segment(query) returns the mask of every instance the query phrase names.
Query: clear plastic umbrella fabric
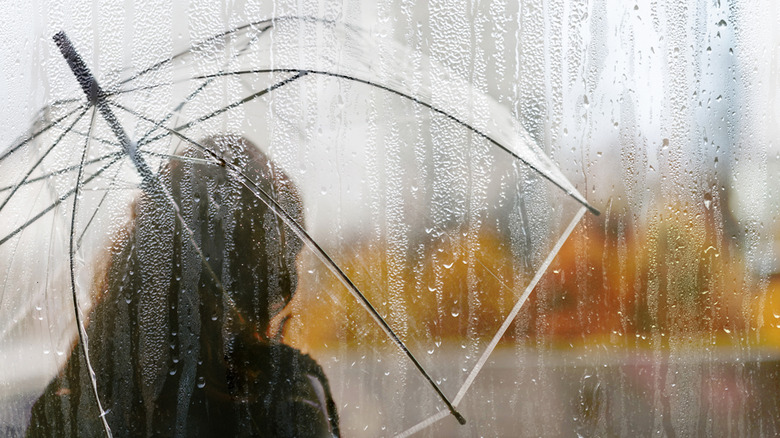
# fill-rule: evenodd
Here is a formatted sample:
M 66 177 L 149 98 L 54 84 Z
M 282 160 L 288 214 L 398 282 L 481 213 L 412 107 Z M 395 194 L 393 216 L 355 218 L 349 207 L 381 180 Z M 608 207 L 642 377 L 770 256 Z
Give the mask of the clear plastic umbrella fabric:
M 177 55 L 150 66 L 135 66 L 101 83 L 101 98 L 87 99 L 72 78 L 73 98 L 47 105 L 28 136 L 5 149 L 0 160 L 0 345 L 5 359 L 21 365 L 0 370 L 0 381 L 20 423 L 29 421 L 30 409 L 44 390 L 71 397 L 67 408 L 95 414 L 94 421 L 60 426 L 77 434 L 114 432 L 156 429 L 155 417 L 171 419 L 165 432 L 186 434 L 196 427 L 193 417 L 214 421 L 218 407 L 198 411 L 209 395 L 227 393 L 210 374 L 209 359 L 239 349 L 222 371 L 263 361 L 257 357 L 283 357 L 287 351 L 257 347 L 283 344 L 300 353 L 299 371 L 313 381 L 309 402 L 330 415 L 311 430 L 289 432 L 377 436 L 405 435 L 428 428 L 454 428 L 467 435 L 479 434 L 479 418 L 502 401 L 471 388 L 505 332 L 519 329 L 513 320 L 564 239 L 590 206 L 502 106 L 443 67 L 391 43 L 376 45 L 362 30 L 323 20 L 284 17 L 250 24 L 206 40 Z M 461 427 L 411 360 L 369 313 L 343 278 L 355 284 L 468 423 Z M 47 384 L 83 352 L 90 360 L 57 390 Z M 240 381 L 244 407 L 274 390 Z M 264 431 L 236 420 L 236 431 Z M 98 100 L 116 116 L 112 123 L 98 107 Z M 64 58 L 51 67 L 71 72 Z M 285 416 L 266 407 L 267 416 Z M 118 139 L 117 125 L 128 138 Z

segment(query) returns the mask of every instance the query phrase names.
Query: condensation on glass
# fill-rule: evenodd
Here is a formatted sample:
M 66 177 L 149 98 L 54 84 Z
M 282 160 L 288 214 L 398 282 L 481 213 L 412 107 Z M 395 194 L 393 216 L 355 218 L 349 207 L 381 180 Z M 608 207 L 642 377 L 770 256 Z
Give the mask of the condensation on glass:
M 773 184 L 779 166 L 777 76 L 780 10 L 770 2 L 631 2 L 619 5 L 554 1 L 349 1 L 279 2 L 97 4 L 73 1 L 9 7 L 9 23 L 1 32 L 0 249 L 0 434 L 9 436 L 251 433 L 284 436 L 435 436 L 772 435 L 780 433 L 780 245 L 780 202 Z

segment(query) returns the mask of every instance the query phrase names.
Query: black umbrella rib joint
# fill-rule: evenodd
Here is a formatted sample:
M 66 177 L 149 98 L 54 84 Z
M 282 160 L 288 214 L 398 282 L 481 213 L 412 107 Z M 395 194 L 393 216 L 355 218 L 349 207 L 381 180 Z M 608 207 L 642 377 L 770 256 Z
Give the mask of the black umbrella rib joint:
M 163 190 L 155 175 L 147 163 L 140 155 L 136 143 L 130 139 L 111 109 L 106 95 L 64 32 L 60 31 L 53 38 L 90 103 L 95 106 L 119 141 L 124 151 L 129 157 L 142 179 L 142 190 L 146 192 Z M 244 176 L 239 169 L 229 166 L 232 172 L 238 175 L 244 184 L 280 216 L 295 233 L 313 248 L 318 256 L 358 299 L 382 328 L 413 363 L 432 387 L 451 413 L 461 425 L 465 425 L 466 421 L 411 352 L 362 293 L 330 257 L 302 227 L 270 196 Z M 282 86 L 308 73 L 308 71 L 298 71 L 296 75 L 278 84 L 274 88 Z M 213 152 L 200 146 L 223 166 L 227 164 Z M 110 430 L 104 420 L 107 435 L 111 436 Z M 256 94 L 261 95 L 273 90 L 269 89 Z M 93 380 L 93 388 L 97 398 L 97 389 Z M 177 130 L 172 130 L 173 135 L 178 135 Z M 189 143 L 198 144 L 187 139 Z M 254 95 L 249 98 L 258 97 Z M 86 357 L 87 352 L 83 351 Z

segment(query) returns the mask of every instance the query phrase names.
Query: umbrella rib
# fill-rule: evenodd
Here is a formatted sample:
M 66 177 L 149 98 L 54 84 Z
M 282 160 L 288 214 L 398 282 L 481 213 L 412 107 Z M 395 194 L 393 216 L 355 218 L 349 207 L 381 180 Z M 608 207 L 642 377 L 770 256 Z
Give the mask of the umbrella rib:
M 99 143 L 114 147 L 118 146 L 118 144 L 107 139 L 99 137 L 95 135 L 92 135 L 91 140 Z M 79 130 L 73 129 L 72 133 L 81 137 L 86 138 L 90 135 L 86 133 Z
M 264 20 L 247 24 L 211 37 L 196 44 L 189 48 L 155 64 L 145 69 L 122 81 L 120 85 L 126 84 L 140 77 L 158 69 L 191 52 L 195 49 L 217 39 L 240 31 L 262 23 L 270 23 L 279 20 L 275 19 L 273 20 Z M 266 27 L 259 30 L 262 34 L 273 26 L 270 24 Z
M 231 163 L 225 163 L 228 168 L 238 176 L 244 185 L 254 192 L 256 196 L 272 209 L 295 233 L 303 241 L 314 250 L 315 254 L 339 280 L 353 294 L 385 332 L 410 360 L 429 383 L 447 407 L 449 411 L 462 426 L 466 423 L 465 418 L 461 415 L 412 353 L 365 296 L 335 262 L 295 219 L 291 216 L 267 193 Z
M 27 179 L 23 185 L 27 185 L 72 171 L 78 169 L 80 165 L 75 165 L 51 171 L 38 177 Z M 121 152 L 113 152 L 87 161 L 83 164 L 86 166 L 105 160 L 109 158 L 113 158 L 121 155 Z M 11 190 L 15 186 L 11 185 L 0 187 L 0 192 Z
M 140 144 L 144 144 L 146 139 L 157 129 L 165 123 L 178 112 L 188 103 L 192 100 L 209 85 L 215 80 L 213 79 L 208 79 L 189 95 L 181 102 L 161 120 L 147 120 L 156 125 L 142 136 L 138 143 Z
M 0 204 L 0 212 L 4 208 L 19 189 L 19 188 L 23 186 L 33 171 L 35 171 L 42 162 L 48 155 L 61 141 L 81 119 L 85 115 L 89 108 L 90 107 L 85 107 L 81 114 L 76 119 L 53 143 L 30 168 L 20 182 L 17 183 L 13 188 L 2 204 Z
M 143 153 L 157 157 L 162 158 L 166 158 L 170 160 L 179 161 L 188 163 L 204 165 L 211 166 L 219 166 L 219 164 L 209 160 L 200 158 L 181 156 L 183 155 L 168 154 L 155 152 L 145 151 L 141 151 Z
M 116 172 L 111 179 L 109 186 L 106 190 L 97 206 L 95 207 L 89 220 L 84 227 L 81 233 L 77 242 L 77 248 L 80 249 L 83 240 L 94 219 L 97 215 L 107 197 L 110 192 L 110 186 L 115 183 L 121 169 L 121 166 L 119 166 Z M 123 156 L 121 153 L 117 153 L 119 158 Z
M 97 386 L 97 379 L 88 354 L 88 338 L 85 327 L 81 318 L 80 313 L 76 288 L 75 271 L 75 257 L 74 244 L 75 226 L 78 203 L 78 195 L 82 184 L 83 170 L 83 166 L 86 159 L 90 141 L 89 134 L 93 128 L 96 114 L 95 108 L 93 106 L 92 118 L 81 159 L 81 165 L 79 169 L 75 188 L 69 237 L 69 260 L 71 289 L 75 316 L 78 332 L 79 340 L 92 387 L 100 415 L 99 416 L 103 425 L 106 435 L 110 438 L 112 434 L 106 419 L 106 413 L 102 406 Z
M 219 109 L 211 113 L 172 129 L 159 125 L 160 121 L 156 121 L 118 103 L 111 101 L 107 102 L 113 106 L 128 112 L 138 118 L 156 124 L 167 132 L 138 143 L 139 147 L 159 140 L 174 134 L 178 134 L 178 131 L 185 130 L 198 123 L 200 123 L 264 95 L 305 76 L 306 72 L 299 72 L 299 73 L 274 84 L 269 87 Z
M 216 79 L 208 79 L 191 93 L 161 120 L 155 120 L 151 121 L 155 126 L 140 138 L 139 143 L 143 145 L 146 139 L 158 129 L 161 127 L 177 113 L 181 111 L 183 107 L 191 101 Z M 174 157 L 171 154 L 169 158 Z M 175 152 L 176 148 L 172 151 Z
M 244 104 L 273 91 L 298 79 L 306 75 L 306 71 L 289 72 L 291 73 L 298 73 L 292 76 L 256 93 L 254 93 L 242 99 L 204 116 L 178 127 L 174 128 L 174 131 L 186 130 L 195 124 L 200 123 L 236 107 Z
M 1 246 L 16 235 L 38 220 L 51 210 L 55 208 L 76 192 L 75 187 L 62 195 L 40 212 L 26 222 L 15 229 L 0 240 L 0 246 Z M 120 155 L 115 158 L 88 178 L 84 180 L 83 185 L 87 184 L 97 177 L 115 163 L 118 162 L 121 157 Z
M 582 206 L 563 232 L 531 280 L 527 285 L 522 294 L 496 333 L 461 387 L 454 400 L 456 404 L 460 402 L 491 354 L 530 295 L 570 235 L 585 213 L 586 207 Z
M 470 372 L 454 399 L 455 405 L 459 404 L 494 350 L 500 340 L 516 317 L 530 295 L 568 238 L 587 210 L 587 206 L 582 206 L 571 221 L 538 269 L 532 279 L 526 286 L 524 291 L 511 310 Z M 394 438 L 405 438 L 430 426 L 445 416 L 440 412 L 429 417 L 399 434 Z
M 462 425 L 466 423 L 465 419 L 457 410 L 409 349 L 396 334 L 368 299 L 327 253 L 295 219 L 264 190 L 242 172 L 239 167 L 222 159 L 217 153 L 180 133 L 169 128 L 162 128 L 167 130 L 172 134 L 193 145 L 217 161 L 219 165 L 225 167 L 237 177 L 245 187 L 252 191 L 254 195 L 264 203 L 305 243 L 313 250 L 315 254 L 337 278 L 353 295 L 391 339 L 413 363 L 417 369 L 429 383 L 454 417 Z
M 4 160 L 9 156 L 40 135 L 44 133 L 53 127 L 57 125 L 65 119 L 76 113 L 80 109 L 85 109 L 84 113 L 86 113 L 86 109 L 88 109 L 88 105 L 80 105 L 61 117 L 42 128 L 38 131 L 32 134 L 23 140 L 18 144 L 10 148 L 6 151 L 0 155 L 0 163 Z M 71 126 L 75 125 L 75 123 Z
M 123 94 L 139 91 L 154 89 L 165 86 L 172 85 L 190 80 L 194 80 L 198 78 L 184 78 L 186 79 L 151 85 L 141 86 L 134 88 L 125 89 L 114 91 L 107 93 L 108 98 Z M 191 52 L 193 48 L 190 48 L 171 57 L 170 59 L 160 62 L 156 65 L 149 68 L 122 82 L 121 84 L 125 84 L 132 81 L 148 72 L 159 68 L 177 58 Z M 226 32 L 223 36 L 237 32 L 253 25 L 254 24 L 247 24 L 249 25 L 242 26 L 232 31 Z M 241 52 L 245 52 L 250 47 L 252 42 L 258 39 L 259 35 L 252 37 L 252 41 L 248 43 L 246 48 L 242 49 Z M 260 34 L 268 30 L 271 26 L 269 26 L 260 30 Z M 222 35 L 218 35 L 209 39 L 219 38 Z M 243 55 L 243 53 L 238 53 L 236 57 Z M 192 95 L 196 94 L 201 90 L 195 90 L 197 91 Z M 200 43 L 201 45 L 209 40 Z M 205 86 L 206 82 L 202 85 Z
M 156 70 L 189 53 L 198 48 L 218 39 L 253 27 L 264 26 L 258 29 L 259 33 L 264 33 L 278 23 L 285 21 L 293 21 L 297 20 L 309 22 L 334 23 L 334 20 L 323 19 L 314 16 L 300 15 L 286 15 L 257 21 L 242 25 L 208 38 L 195 44 L 191 47 L 151 66 L 122 81 L 120 85 L 126 84 L 148 73 Z
M 349 80 L 371 86 L 402 97 L 442 115 L 473 132 L 531 168 L 579 203 L 586 207 L 593 215 L 600 215 L 599 211 L 585 200 L 578 197 L 576 193 L 566 188 L 545 172 L 540 169 L 474 126 L 443 110 L 419 98 L 376 82 L 340 73 L 320 70 L 282 68 L 270 68 L 266 69 L 246 70 L 231 72 L 223 72 L 207 75 L 198 76 L 192 79 L 203 79 L 231 75 L 283 72 L 294 73 L 292 72 L 306 73 Z

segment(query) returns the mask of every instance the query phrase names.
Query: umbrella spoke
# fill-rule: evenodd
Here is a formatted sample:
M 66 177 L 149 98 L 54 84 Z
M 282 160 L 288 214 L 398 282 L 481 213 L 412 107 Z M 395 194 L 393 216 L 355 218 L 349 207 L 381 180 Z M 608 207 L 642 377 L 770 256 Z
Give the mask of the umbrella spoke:
M 159 125 L 160 122 L 156 121 L 137 112 L 121 104 L 114 102 L 109 102 L 110 105 L 123 110 L 142 120 L 155 124 L 167 132 L 158 135 L 138 144 L 139 147 L 151 143 L 155 142 L 183 130 L 185 130 L 195 125 L 253 100 L 305 76 L 305 71 L 283 80 L 267 88 L 221 108 L 211 113 L 172 129 Z
M 258 69 L 229 72 L 222 72 L 194 77 L 205 79 L 233 75 L 237 75 L 281 72 L 318 75 L 348 80 L 367 85 L 396 95 L 422 106 L 455 122 L 488 141 L 517 160 L 534 170 L 579 203 L 588 208 L 589 212 L 599 216 L 600 212 L 583 198 L 565 187 L 552 176 L 539 167 L 528 161 L 478 128 L 450 113 L 433 105 L 422 99 L 376 82 L 344 74 L 322 70 L 317 70 L 282 68 L 271 68 L 269 69 Z M 190 126 L 184 126 L 177 129 L 185 129 Z
M 74 114 L 80 109 L 84 109 L 84 113 L 86 113 L 87 104 L 82 104 L 56 120 L 51 122 L 47 125 L 36 132 L 27 137 L 18 144 L 9 148 L 9 149 L 0 155 L 0 162 L 1 162 L 31 141 Z M 72 127 L 78 121 L 78 120 L 70 126 Z
M 215 160 L 221 166 L 225 167 L 246 187 L 260 200 L 274 212 L 297 237 L 309 247 L 320 260 L 336 277 L 368 312 L 378 325 L 412 362 L 418 370 L 429 383 L 454 417 L 462 424 L 466 423 L 465 418 L 460 414 L 428 373 L 404 343 L 397 335 L 363 293 L 330 256 L 292 216 L 270 195 L 242 172 L 239 167 L 220 158 L 216 152 L 187 137 L 176 130 L 164 128 L 174 135 L 194 146 Z
M 222 161 L 240 180 L 251 191 L 280 217 L 291 230 L 305 243 L 310 247 L 321 261 L 353 295 L 368 312 L 381 328 L 412 362 L 445 404 L 450 412 L 462 426 L 466 422 L 465 418 L 461 415 L 420 363 L 360 290 L 319 244 L 309 235 L 307 231 L 266 192 L 253 181 L 244 174 L 233 164 Z
M 173 116 L 181 111 L 185 105 L 191 101 L 210 84 L 214 81 L 210 79 L 204 82 L 181 102 L 161 120 L 146 120 L 153 123 L 154 127 L 144 134 L 138 142 L 140 144 L 144 144 L 144 143 L 148 137 L 168 121 Z
M 0 212 L 5 207 L 17 191 L 22 187 L 29 177 L 39 166 L 48 155 L 62 140 L 81 119 L 85 115 L 89 108 L 87 106 L 76 119 L 53 143 L 28 170 L 22 180 L 15 185 L 11 190 L 11 191 L 2 204 L 0 204 Z
M 207 159 L 198 158 L 172 154 L 167 154 L 148 151 L 141 151 L 142 153 L 161 158 L 165 158 L 170 160 L 177 161 L 194 164 L 212 166 L 219 166 L 219 164 Z
M 255 27 L 266 22 L 267 25 L 259 30 L 261 34 L 272 27 L 271 22 L 287 18 L 288 17 L 271 20 L 265 20 L 244 25 L 228 31 L 213 36 L 184 51 L 180 52 L 145 69 L 122 81 L 119 85 L 124 85 L 133 81 L 143 76 L 159 69 L 171 63 L 175 60 L 193 52 L 200 47 L 210 43 L 213 41 L 243 30 Z
M 77 326 L 79 341 L 89 375 L 92 387 L 100 415 L 106 434 L 109 438 L 112 436 L 99 395 L 95 373 L 92 367 L 88 351 L 88 339 L 85 326 L 81 318 L 78 301 L 75 276 L 75 263 L 74 256 L 75 254 L 74 241 L 76 217 L 78 206 L 78 195 L 82 185 L 83 167 L 87 156 L 90 142 L 90 135 L 87 136 L 83 150 L 76 183 L 74 190 L 74 200 L 73 204 L 69 237 L 69 260 L 71 289 L 74 309 L 74 313 Z M 95 117 L 97 112 L 93 106 L 89 134 L 94 126 Z
M 112 177 L 108 187 L 103 194 L 98 204 L 93 210 L 92 214 L 83 229 L 78 239 L 77 244 L 77 250 L 81 248 L 82 242 L 86 234 L 97 214 L 100 210 L 109 193 L 115 190 L 114 185 L 121 169 L 121 165 L 117 167 L 116 173 Z
M 143 145 L 147 138 L 170 119 L 174 115 L 181 112 L 184 106 L 190 102 L 210 84 L 213 83 L 216 78 L 209 78 L 203 82 L 200 86 L 189 95 L 181 102 L 161 120 L 157 120 L 153 121 L 155 127 L 142 136 L 138 143 Z M 252 41 L 250 41 L 246 47 L 238 53 L 245 52 L 250 46 Z M 201 79 L 192 78 L 192 80 L 199 80 Z M 256 36 L 253 40 L 256 40 Z
M 292 76 L 258 92 L 252 94 L 242 99 L 192 121 L 173 129 L 176 131 L 185 130 L 196 124 L 200 123 L 241 105 L 242 105 L 288 84 L 306 75 L 308 73 L 304 71 L 290 71 L 290 73 L 297 73 Z
M 74 165 L 51 171 L 37 177 L 28 179 L 21 185 L 24 186 L 31 184 L 70 172 L 78 169 L 81 165 Z M 98 163 L 107 159 L 114 158 L 123 155 L 119 152 L 115 152 L 113 153 L 106 154 L 100 157 L 89 160 L 84 163 L 84 166 L 88 166 L 92 164 Z M 11 190 L 15 185 L 8 185 L 0 188 L 0 192 Z
M 452 402 L 457 406 L 461 401 L 503 336 L 509 328 L 523 306 L 573 230 L 585 214 L 587 207 L 581 207 L 546 257 L 532 279 L 526 286 L 522 294 L 517 300 L 514 306 L 507 316 L 472 369 Z M 405 438 L 428 427 L 446 416 L 440 412 L 429 417 L 396 436 L 395 438 Z
M 150 85 L 141 86 L 133 88 L 126 88 L 106 93 L 106 97 L 115 97 L 121 95 L 135 92 L 155 89 L 167 86 L 176 85 L 187 81 L 196 80 L 200 80 L 203 78 L 193 77 Z M 191 53 L 192 49 L 174 55 L 174 56 L 167 60 L 161 62 L 157 65 L 150 68 L 149 71 L 142 72 L 120 83 L 125 84 L 153 70 L 158 69 L 176 59 L 184 55 Z M 235 58 L 245 55 L 247 51 L 251 48 L 252 44 L 258 40 L 261 34 L 268 30 L 272 26 L 268 26 L 259 31 L 259 35 L 253 35 L 244 47 L 233 56 Z M 247 25 L 239 28 L 233 31 L 242 30 L 252 25 Z M 190 100 L 192 96 L 184 100 Z
M 119 146 L 119 144 L 110 140 L 90 134 L 79 130 L 73 129 L 71 132 L 76 135 L 81 136 L 79 137 L 86 138 L 90 137 L 91 141 L 99 143 L 110 146 L 115 147 Z
M 0 239 L 0 246 L 31 225 L 66 200 L 75 193 L 76 189 L 73 188 L 57 198 L 57 199 L 23 224 L 16 228 L 8 234 Z M 84 186 L 93 180 L 106 170 L 119 161 L 122 157 L 121 155 L 117 155 L 114 159 L 101 168 L 88 178 L 83 181 Z

